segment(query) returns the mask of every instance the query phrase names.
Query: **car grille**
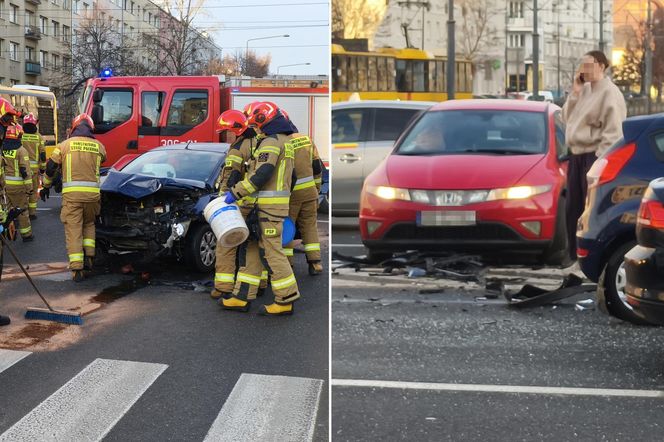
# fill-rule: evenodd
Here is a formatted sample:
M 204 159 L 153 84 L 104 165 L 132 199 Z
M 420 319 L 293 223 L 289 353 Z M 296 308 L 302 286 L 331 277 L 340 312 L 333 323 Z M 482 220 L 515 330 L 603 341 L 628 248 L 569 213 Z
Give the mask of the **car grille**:
M 498 240 L 511 241 L 523 240 L 517 233 L 505 225 L 497 224 L 481 224 L 473 226 L 435 227 L 419 227 L 413 224 L 399 224 L 394 226 L 385 234 L 384 239 L 403 240 L 452 240 L 456 241 L 483 240 L 494 241 Z

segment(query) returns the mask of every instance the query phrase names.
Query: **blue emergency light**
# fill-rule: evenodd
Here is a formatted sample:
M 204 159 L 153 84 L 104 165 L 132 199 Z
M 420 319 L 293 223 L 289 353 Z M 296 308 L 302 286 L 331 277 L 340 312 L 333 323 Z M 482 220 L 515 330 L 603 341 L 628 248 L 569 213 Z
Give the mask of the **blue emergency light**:
M 105 68 L 101 71 L 100 76 L 102 78 L 108 78 L 112 77 L 113 73 L 112 69 L 110 68 Z

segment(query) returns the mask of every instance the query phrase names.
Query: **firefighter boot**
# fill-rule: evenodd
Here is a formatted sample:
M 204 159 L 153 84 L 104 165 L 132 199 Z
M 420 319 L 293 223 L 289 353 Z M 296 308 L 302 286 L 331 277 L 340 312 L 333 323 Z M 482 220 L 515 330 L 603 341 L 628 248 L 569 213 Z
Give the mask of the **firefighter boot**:
M 250 302 L 241 299 L 235 296 L 230 295 L 220 299 L 219 304 L 223 309 L 228 310 L 244 312 L 248 311 L 250 307 Z
M 75 282 L 79 282 L 83 281 L 84 277 L 84 273 L 83 270 L 73 270 L 71 271 L 72 275 L 72 280 Z
M 323 268 L 321 262 L 319 261 L 312 261 L 308 263 L 308 269 L 309 275 L 314 276 L 319 275 L 323 272 Z
M 224 292 L 214 288 L 211 292 L 210 294 L 211 298 L 215 300 L 219 300 L 221 298 L 225 298 L 229 296 L 233 296 L 231 292 Z
M 11 322 L 10 318 L 7 316 L 0 315 L 0 326 L 5 326 L 10 324 Z
M 84 261 L 84 270 L 90 272 L 93 270 L 94 264 L 94 257 L 89 256 L 85 256 Z
M 292 315 L 294 311 L 294 303 L 283 304 L 279 304 L 275 302 L 275 303 L 268 305 L 261 305 L 258 314 L 266 316 L 277 316 Z

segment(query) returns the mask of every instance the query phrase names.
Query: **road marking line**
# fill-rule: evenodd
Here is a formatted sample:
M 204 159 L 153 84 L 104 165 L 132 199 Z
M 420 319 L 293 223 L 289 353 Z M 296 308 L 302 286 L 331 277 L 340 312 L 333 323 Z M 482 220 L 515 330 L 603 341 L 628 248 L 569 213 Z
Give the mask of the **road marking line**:
M 18 362 L 31 354 L 31 352 L 0 349 L 0 373 L 1 373 Z
M 238 442 L 249 441 L 309 441 L 313 439 L 323 381 L 318 379 L 250 374 L 242 373 L 206 436 L 205 441 L 223 442 L 228 441 Z
M 0 436 L 0 441 L 14 442 L 23 441 L 52 441 L 75 440 L 100 441 L 124 415 L 168 366 L 160 364 L 101 359 L 96 359 L 69 381 Z
M 654 398 L 664 398 L 664 390 L 640 390 L 618 389 L 560 387 L 521 386 L 441 383 L 410 382 L 394 381 L 368 380 L 337 379 L 332 379 L 331 386 L 338 387 L 375 388 L 396 389 L 466 392 L 501 393 L 513 393 L 555 395 L 584 396 L 625 397 Z
M 347 247 L 360 248 L 364 248 L 364 245 L 360 244 L 332 244 L 332 247 Z
M 50 211 L 53 209 L 51 208 L 38 208 L 35 210 L 40 211 Z

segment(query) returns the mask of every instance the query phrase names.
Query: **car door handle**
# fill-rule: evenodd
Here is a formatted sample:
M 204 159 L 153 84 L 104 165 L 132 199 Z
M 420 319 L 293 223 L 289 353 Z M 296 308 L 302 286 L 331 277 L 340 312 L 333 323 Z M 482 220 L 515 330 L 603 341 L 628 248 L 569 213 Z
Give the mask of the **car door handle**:
M 340 157 L 340 161 L 350 163 L 358 161 L 361 158 L 351 154 L 344 154 L 344 155 Z

